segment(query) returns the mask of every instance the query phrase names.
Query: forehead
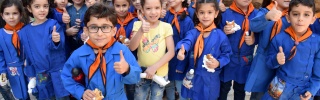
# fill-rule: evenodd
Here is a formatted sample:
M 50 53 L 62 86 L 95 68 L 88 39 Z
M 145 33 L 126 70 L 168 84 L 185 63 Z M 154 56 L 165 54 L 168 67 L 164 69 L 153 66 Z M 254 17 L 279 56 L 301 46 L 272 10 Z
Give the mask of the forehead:
M 33 4 L 32 2 L 33 6 L 35 4 L 48 4 L 48 0 L 33 0 Z
M 13 6 L 7 7 L 3 10 L 5 11 L 3 12 L 18 12 L 18 10 L 16 6 L 15 5 L 11 5 Z
M 199 10 L 215 10 L 214 6 L 213 8 L 214 4 L 215 3 L 203 3 L 199 5 Z
M 292 8 L 291 12 L 313 12 L 311 7 L 306 6 L 301 4 L 296 5 L 298 6 L 292 6 Z
M 90 19 L 88 23 L 87 22 L 87 26 L 94 25 L 107 25 L 105 24 L 112 26 L 114 26 L 111 21 L 110 21 L 108 17 L 99 18 L 92 16 L 90 16 Z
M 160 0 L 145 0 L 145 6 L 157 6 L 161 5 L 161 4 Z
M 115 4 L 120 3 L 129 3 L 128 0 L 115 0 L 114 2 Z

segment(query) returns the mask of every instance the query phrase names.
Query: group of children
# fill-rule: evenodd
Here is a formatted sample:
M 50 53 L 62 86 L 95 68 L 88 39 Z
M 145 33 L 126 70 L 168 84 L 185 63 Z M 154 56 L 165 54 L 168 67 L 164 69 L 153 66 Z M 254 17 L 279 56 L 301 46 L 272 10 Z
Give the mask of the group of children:
M 251 92 L 250 100 L 299 100 L 319 99 L 320 93 L 317 93 L 320 88 L 320 40 L 320 15 L 315 13 L 320 8 L 314 4 L 320 3 L 318 0 L 263 0 L 262 8 L 256 9 L 250 0 L 234 0 L 227 9 L 221 0 L 112 0 L 110 5 L 101 0 L 5 0 L 1 3 L 0 10 L 3 25 L 0 30 L 0 67 L 0 91 L 3 97 L 7 100 L 17 99 L 22 100 L 29 100 L 33 96 L 40 100 L 49 100 L 53 99 L 62 100 L 78 99 L 89 100 L 101 98 L 105 100 L 162 100 L 165 91 L 168 100 L 175 100 L 175 93 L 178 92 L 180 100 L 226 100 L 231 87 L 233 87 L 235 100 L 245 100 L 246 91 Z M 160 85 L 152 79 L 156 76 L 171 81 L 165 86 Z M 194 70 L 194 76 L 191 81 L 192 85 L 184 83 L 186 75 L 190 70 Z M 141 73 L 145 74 L 146 79 L 140 77 Z

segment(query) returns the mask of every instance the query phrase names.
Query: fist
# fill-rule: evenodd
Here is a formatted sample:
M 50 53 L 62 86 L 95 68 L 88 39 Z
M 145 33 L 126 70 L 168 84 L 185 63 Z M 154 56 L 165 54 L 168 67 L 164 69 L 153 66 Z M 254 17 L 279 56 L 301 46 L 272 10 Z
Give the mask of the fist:
M 52 41 L 56 43 L 60 42 L 60 35 L 56 30 L 56 26 L 53 27 L 52 36 Z
M 245 39 L 246 44 L 249 45 L 249 46 L 254 44 L 255 40 L 254 34 L 252 31 L 250 36 L 248 32 L 244 33 L 246 34 Z
M 114 68 L 117 73 L 122 74 L 128 71 L 129 67 L 128 63 L 126 61 L 122 52 L 122 49 L 120 52 L 120 61 L 119 62 L 115 62 L 114 64 Z
M 277 55 L 277 60 L 280 65 L 286 64 L 285 63 L 285 55 L 283 51 L 283 49 L 280 45 L 279 50 L 279 51 Z
M 184 45 L 181 45 L 181 47 L 177 55 L 177 59 L 182 61 L 183 60 L 185 59 L 185 50 Z
M 207 60 L 210 60 L 206 62 L 206 64 L 210 69 L 214 69 L 218 67 L 220 64 L 218 60 L 213 57 Z
M 64 7 L 63 10 L 64 11 L 62 15 L 62 19 L 63 23 L 67 24 L 70 23 L 70 17 L 66 9 Z

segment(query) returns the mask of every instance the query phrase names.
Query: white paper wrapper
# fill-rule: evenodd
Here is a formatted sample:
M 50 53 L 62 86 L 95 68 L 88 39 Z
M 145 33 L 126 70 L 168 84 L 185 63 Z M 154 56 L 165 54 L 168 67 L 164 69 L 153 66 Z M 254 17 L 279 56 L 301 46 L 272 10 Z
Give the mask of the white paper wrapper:
M 157 75 L 154 75 L 152 80 L 158 84 L 163 87 L 170 83 L 170 81 L 166 81 L 165 78 L 161 77 Z M 140 76 L 142 78 L 146 78 L 146 73 L 141 73 Z
M 202 67 L 206 68 L 208 72 L 210 72 L 214 73 L 215 71 L 215 70 L 208 67 L 207 67 L 206 63 L 207 61 L 210 62 L 205 55 L 203 59 L 203 63 Z
M 35 88 L 36 84 L 36 78 L 33 78 L 29 81 L 28 86 L 28 93 L 32 94 L 30 93 L 32 93 L 32 89 Z

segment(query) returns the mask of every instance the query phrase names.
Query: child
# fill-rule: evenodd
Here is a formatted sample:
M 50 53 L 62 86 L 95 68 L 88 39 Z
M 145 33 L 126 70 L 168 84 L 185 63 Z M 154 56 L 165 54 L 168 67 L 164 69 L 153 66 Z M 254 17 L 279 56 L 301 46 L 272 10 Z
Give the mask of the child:
M 84 20 L 85 25 L 84 32 L 88 34 L 89 38 L 88 42 L 75 51 L 71 56 L 66 63 L 62 73 L 61 77 L 64 81 L 64 85 L 69 92 L 77 99 L 92 100 L 98 94 L 93 94 L 93 90 L 97 89 L 101 91 L 103 96 L 104 96 L 103 100 L 123 100 L 127 99 L 124 93 L 124 84 L 133 84 L 137 83 L 140 77 L 141 70 L 140 70 L 139 66 L 131 52 L 127 47 L 119 43 L 113 38 L 116 33 L 116 16 L 114 10 L 102 4 L 95 4 L 88 9 L 85 15 Z M 79 83 L 75 82 L 72 78 L 71 70 L 74 68 L 81 68 L 85 75 L 86 85 L 84 86 Z
M 49 18 L 51 18 L 57 20 L 60 25 L 63 29 L 64 30 L 66 30 L 67 26 L 66 28 L 66 24 L 69 24 L 70 22 L 70 17 L 66 9 L 68 2 L 67 0 L 54 0 L 54 6 L 52 7 L 55 7 L 51 9 L 52 12 L 51 17 L 49 14 Z
M 270 84 L 268 88 L 268 92 L 266 92 L 263 98 L 265 100 L 271 100 L 275 99 L 284 100 L 308 100 L 312 98 L 320 88 L 320 34 L 315 34 L 310 30 L 309 25 L 313 23 L 315 19 L 314 15 L 315 13 L 315 6 L 313 0 L 292 0 L 289 6 L 288 17 L 288 21 L 292 24 L 290 26 L 280 33 L 274 37 L 270 45 L 268 53 L 267 62 L 268 67 L 276 70 L 276 75 L 273 80 Z
M 173 31 L 173 38 L 175 46 L 181 39 L 183 39 L 186 35 L 187 31 L 188 31 L 194 28 L 194 25 L 191 18 L 188 16 L 188 12 L 186 10 L 188 6 L 187 0 L 182 0 L 184 1 L 178 0 L 168 0 L 168 3 L 170 8 L 163 20 L 168 23 L 171 23 Z M 175 57 L 172 58 L 169 63 L 169 72 L 168 77 L 170 81 L 170 82 L 166 87 L 166 96 L 168 100 L 174 100 L 175 98 L 175 88 L 177 88 L 177 90 L 180 95 L 179 99 L 181 100 L 185 100 L 184 99 L 181 95 L 181 92 L 182 80 L 186 74 L 187 68 L 186 68 L 188 64 L 187 60 L 181 61 L 180 61 L 176 58 L 176 54 Z
M 167 23 L 163 22 L 159 20 L 162 11 L 161 4 L 162 4 L 161 0 L 141 0 L 141 6 L 142 6 L 141 10 L 144 16 L 138 13 L 138 17 L 140 21 L 134 22 L 133 33 L 133 37 L 130 42 L 129 47 L 131 51 L 138 50 L 138 61 L 142 68 L 144 73 L 148 74 L 147 75 L 146 79 L 141 79 L 139 83 L 136 86 L 135 96 L 135 100 L 145 100 L 149 92 L 151 91 L 151 95 L 149 97 L 153 100 L 162 100 L 164 88 L 160 86 L 156 83 L 150 80 L 155 74 L 161 77 L 167 76 L 168 72 L 168 63 L 174 55 L 174 42 L 172 37 L 173 33 L 171 26 Z
M 266 63 L 266 59 L 268 47 L 272 38 L 281 31 L 285 29 L 290 25 L 287 21 L 285 16 L 287 13 L 288 8 L 290 1 L 278 0 L 264 0 L 263 3 L 262 7 L 256 16 L 256 17 L 250 20 L 250 31 L 259 33 L 258 46 L 256 52 L 256 54 L 252 62 L 251 66 L 247 79 L 246 83 L 245 90 L 249 92 L 253 92 L 251 95 L 250 99 L 257 100 L 261 100 L 261 98 L 266 90 L 268 85 L 271 81 L 275 74 L 274 70 L 270 69 L 267 68 Z
M 216 28 L 215 22 L 219 12 L 219 8 L 218 3 L 214 0 L 198 0 L 196 4 L 196 15 L 194 23 L 197 25 L 196 28 L 191 30 L 187 32 L 187 36 L 178 43 L 176 49 L 178 51 L 177 58 L 181 60 L 185 59 L 185 51 L 189 53 L 193 59 L 192 64 L 194 65 L 193 69 L 195 69 L 194 76 L 192 80 L 193 87 L 189 87 L 185 85 L 182 90 L 182 96 L 185 98 L 190 98 L 193 100 L 207 100 L 211 99 L 214 100 L 218 99 L 219 95 L 220 85 L 220 80 L 219 75 L 222 68 L 230 62 L 230 58 L 229 57 L 232 53 L 232 49 L 229 42 L 228 38 L 222 30 Z M 210 58 L 208 62 L 203 63 L 203 58 L 210 53 L 214 58 Z M 206 68 L 202 67 L 202 65 L 206 65 L 211 69 L 215 69 L 215 72 L 208 72 Z
M 17 32 L 22 28 L 24 24 L 20 21 L 22 17 L 23 13 L 23 7 L 21 1 L 17 0 L 5 0 L 1 5 L 0 13 L 3 19 L 5 20 L 6 24 L 4 28 L 0 29 L 0 36 L 1 40 L 3 40 L 0 44 L 0 67 L 1 79 L 5 78 L 9 79 L 11 88 L 15 98 L 23 100 L 26 100 L 28 97 L 27 88 L 27 84 L 23 70 L 24 66 L 23 65 L 22 54 L 20 49 L 20 45 L 19 38 Z M 4 99 L 9 100 L 15 100 L 14 99 L 11 93 L 10 89 L 8 85 L 4 85 L 6 86 L 1 86 L 1 90 L 9 90 L 5 92 L 7 93 L 1 93 L 4 98 Z
M 125 41 L 125 39 L 129 39 L 131 34 L 134 22 L 138 20 L 139 19 L 135 18 L 131 12 L 128 12 L 128 10 L 130 6 L 130 0 L 112 0 L 113 4 L 114 7 L 117 14 L 117 20 L 118 24 L 116 26 L 118 30 L 117 29 L 117 34 L 115 36 L 116 40 L 117 40 L 122 43 L 126 45 L 129 45 L 129 41 Z
M 60 77 L 60 72 L 66 60 L 65 51 L 65 40 L 64 33 L 62 29 L 57 21 L 52 19 L 47 19 L 46 17 L 49 11 L 49 4 L 48 0 L 29 0 L 27 7 L 28 11 L 34 16 L 34 21 L 22 28 L 19 33 L 19 37 L 26 57 L 27 63 L 25 73 L 29 79 L 36 78 L 36 87 L 38 91 L 38 99 L 56 99 L 61 100 L 59 99 L 67 100 L 69 93 L 63 88 L 62 81 Z
M 250 21 L 249 20 L 255 17 L 257 12 L 254 7 L 250 0 L 248 1 L 238 0 L 234 0 L 231 5 L 230 8 L 225 11 L 222 15 L 222 20 L 220 24 L 220 29 L 224 30 L 224 31 L 227 35 L 232 47 L 233 56 L 232 54 L 230 58 L 230 63 L 225 66 L 222 70 L 220 76 L 221 80 L 221 84 L 219 100 L 227 100 L 228 94 L 230 90 L 230 88 L 232 85 L 234 90 L 234 99 L 238 99 L 243 100 L 245 99 L 245 92 L 244 88 L 250 68 L 252 62 L 254 49 L 255 45 L 255 36 L 249 29 L 249 25 Z M 232 29 L 236 26 L 234 25 L 240 25 L 242 29 L 238 28 L 240 30 L 234 30 Z M 228 24 L 228 22 L 232 22 L 235 24 Z M 233 85 L 232 84 L 232 79 L 233 81 Z
M 132 13 L 134 17 L 138 17 L 137 12 L 137 11 L 141 9 L 141 5 L 140 1 L 142 0 L 131 0 L 132 5 L 130 6 L 129 11 L 130 12 Z
M 196 5 L 197 0 L 191 0 L 190 4 L 189 5 L 188 10 L 189 16 L 193 19 L 195 15 L 194 16 Z M 222 12 L 224 12 L 226 9 L 225 5 L 223 4 L 222 0 L 216 0 L 219 4 L 219 10 Z

